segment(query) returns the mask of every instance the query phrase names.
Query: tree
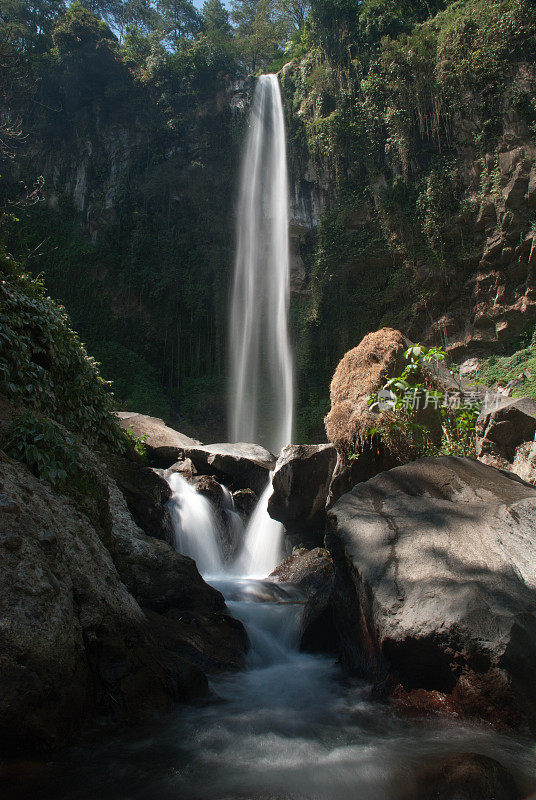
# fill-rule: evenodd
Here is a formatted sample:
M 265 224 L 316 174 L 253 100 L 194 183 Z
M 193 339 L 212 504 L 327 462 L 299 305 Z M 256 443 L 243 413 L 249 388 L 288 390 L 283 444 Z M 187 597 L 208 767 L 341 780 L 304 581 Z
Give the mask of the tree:
M 288 21 L 291 27 L 299 31 L 304 25 L 309 15 L 311 7 L 311 3 L 310 0 L 280 0 L 279 4 L 282 14 Z
M 79 0 L 72 5 L 80 5 L 86 9 L 92 14 L 99 16 L 107 22 L 107 23 L 112 24 L 121 17 L 122 6 L 123 4 L 122 0 Z
M 207 33 L 215 33 L 227 35 L 231 32 L 229 13 L 220 0 L 206 0 L 203 9 L 203 14 L 205 26 Z
M 165 40 L 169 43 L 175 46 L 182 40 L 194 38 L 196 34 L 200 32 L 202 25 L 201 17 L 190 0 L 157 0 L 156 5 L 162 19 L 163 35 Z
M 282 15 L 279 0 L 234 0 L 231 15 L 237 26 L 237 34 L 240 56 L 253 73 L 259 68 L 268 65 L 280 51 L 287 38 L 288 28 Z
M 114 23 L 118 36 L 120 42 L 123 42 L 128 27 L 134 26 L 145 32 L 149 31 L 155 27 L 157 23 L 157 15 L 154 9 L 152 8 L 149 0 L 127 0 L 127 2 L 123 1 L 120 5 L 119 14 L 114 18 Z
M 105 22 L 87 10 L 79 3 L 73 3 L 68 10 L 59 20 L 53 32 L 54 47 L 52 53 L 57 67 L 54 71 L 54 82 L 59 100 L 67 113 L 75 113 L 106 96 L 109 102 L 112 94 L 118 98 L 131 88 L 131 78 L 127 68 L 120 57 L 116 37 Z
M 9 30 L 13 41 L 21 52 L 35 51 L 44 52 L 50 45 L 52 30 L 56 19 L 65 7 L 64 0 L 0 0 L 0 23 Z

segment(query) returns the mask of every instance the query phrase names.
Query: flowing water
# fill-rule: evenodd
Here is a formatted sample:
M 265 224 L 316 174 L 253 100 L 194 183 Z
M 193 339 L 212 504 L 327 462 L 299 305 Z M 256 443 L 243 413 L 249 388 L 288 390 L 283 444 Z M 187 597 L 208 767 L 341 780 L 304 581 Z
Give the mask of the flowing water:
M 222 569 L 222 557 L 218 543 L 217 524 L 214 512 L 209 501 L 202 495 L 179 474 L 174 474 L 169 477 L 168 482 L 172 491 L 172 496 L 169 506 L 173 524 L 175 549 L 179 552 L 191 556 L 196 562 L 201 573 L 216 574 Z
M 404 720 L 372 697 L 369 685 L 346 679 L 331 657 L 299 653 L 297 643 L 300 597 L 292 587 L 278 586 L 266 581 L 224 578 L 214 584 L 226 595 L 231 612 L 245 623 L 251 642 L 246 672 L 214 678 L 212 685 L 218 699 L 197 707 L 185 709 L 158 721 L 148 734 L 112 740 L 93 748 L 74 749 L 66 760 L 52 766 L 58 776 L 39 797 L 49 800 L 252 800 L 399 800 L 412 774 L 424 761 L 460 752 L 478 752 L 498 759 L 512 770 L 527 794 L 536 779 L 532 743 L 499 734 L 487 727 L 466 724 L 454 719 Z
M 330 656 L 299 652 L 299 624 L 305 601 L 296 587 L 253 578 L 233 576 L 218 550 L 218 567 L 207 580 L 225 596 L 230 613 L 244 623 L 251 642 L 245 671 L 212 678 L 213 697 L 198 706 L 183 708 L 155 721 L 149 732 L 120 737 L 96 746 L 73 749 L 63 759 L 50 763 L 50 777 L 38 795 L 43 800 L 246 800 L 405 800 L 412 795 L 412 777 L 425 763 L 461 752 L 479 753 L 493 757 L 509 767 L 526 793 L 536 785 L 535 752 L 533 742 L 497 733 L 488 726 L 464 723 L 454 717 L 413 720 L 399 716 L 393 708 L 374 699 L 369 684 L 348 678 Z M 189 555 L 199 548 L 212 559 L 212 545 L 207 546 L 207 529 L 217 550 L 217 528 L 206 527 L 214 518 L 182 484 L 173 479 L 177 540 Z M 189 527 L 187 538 L 180 526 L 190 526 L 195 518 L 201 527 Z
M 248 134 L 243 162 L 237 224 L 237 249 L 230 321 L 231 377 L 230 408 L 232 441 L 258 443 L 275 453 L 291 442 L 293 419 L 293 365 L 288 329 L 288 314 L 290 293 L 289 244 L 289 210 L 285 128 L 283 109 L 278 79 L 276 75 L 263 75 L 258 80 L 250 114 Z
M 292 440 L 294 397 L 292 356 L 289 338 L 288 321 L 290 293 L 289 230 L 289 196 L 284 115 L 278 78 L 274 75 L 263 75 L 258 80 L 249 119 L 249 130 L 243 159 L 237 225 L 237 248 L 230 321 L 231 382 L 230 403 L 231 437 L 234 442 L 260 443 L 276 455 Z M 240 566 L 247 574 L 266 575 L 277 565 L 281 554 L 283 530 L 281 525 L 270 518 L 266 511 L 271 487 L 267 487 L 248 528 Z

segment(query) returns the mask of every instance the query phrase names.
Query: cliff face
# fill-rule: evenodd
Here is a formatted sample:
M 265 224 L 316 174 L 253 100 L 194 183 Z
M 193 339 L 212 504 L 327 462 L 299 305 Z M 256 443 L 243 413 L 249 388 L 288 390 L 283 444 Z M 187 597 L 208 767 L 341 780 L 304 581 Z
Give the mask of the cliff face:
M 536 141 L 527 121 L 514 109 L 504 108 L 500 133 L 483 154 L 473 140 L 481 120 L 469 117 L 456 120 L 453 133 L 456 144 L 449 152 L 459 180 L 457 191 L 458 210 L 450 216 L 441 249 L 451 249 L 459 255 L 448 274 L 434 275 L 428 264 L 410 263 L 397 231 L 393 230 L 389 241 L 378 242 L 355 260 L 348 259 L 349 276 L 372 274 L 384 267 L 387 278 L 404 265 L 413 266 L 431 291 L 423 304 L 414 305 L 409 296 L 405 329 L 409 335 L 428 342 L 441 343 L 456 357 L 476 353 L 493 352 L 517 335 L 535 318 L 532 274 L 536 255 L 533 219 L 536 206 Z M 293 234 L 301 247 L 307 247 L 307 234 L 316 233 L 331 212 L 337 214 L 340 198 L 335 179 L 325 173 L 320 178 L 310 159 L 294 168 L 291 189 Z M 355 198 L 341 223 L 344 235 L 368 237 L 368 227 L 373 218 L 382 216 L 383 194 L 400 176 L 395 166 L 387 162 L 382 171 L 366 172 L 365 197 Z M 522 64 L 512 84 L 512 90 L 529 94 L 534 88 L 534 65 Z M 426 165 L 414 163 L 412 181 L 418 183 L 427 177 Z M 300 289 L 306 295 L 311 289 L 311 277 L 304 274 Z M 308 255 L 317 258 L 323 257 L 316 240 Z M 394 305 L 392 296 L 386 295 L 384 310 Z
M 105 70 L 101 64 L 103 43 L 100 39 L 79 52 L 74 47 L 57 53 L 28 95 L 19 99 L 16 111 L 22 119 L 25 136 L 4 172 L 11 188 L 21 183 L 31 187 L 38 175 L 43 178 L 39 202 L 22 208 L 8 245 L 31 272 L 44 274 L 47 290 L 66 305 L 76 329 L 100 363 L 105 377 L 114 381 L 115 394 L 130 407 L 167 417 L 182 417 L 181 400 L 188 394 L 196 396 L 185 414 L 195 417 L 196 401 L 207 393 L 219 396 L 224 383 L 227 297 L 232 256 L 235 173 L 248 93 L 247 83 L 236 79 L 233 66 L 189 53 L 177 63 L 163 57 L 150 63 L 142 75 L 126 67 L 113 47 Z M 222 404 L 214 400 L 213 423 L 217 426 L 223 418 Z M 100 72 L 90 74 L 97 63 Z
M 444 345 L 458 361 L 519 349 L 519 335 L 530 336 L 535 317 L 533 223 L 536 204 L 534 58 L 527 45 L 535 40 L 536 22 L 533 8 L 522 2 L 469 0 L 451 5 L 435 17 L 395 36 L 367 44 L 359 41 L 360 28 L 350 36 L 346 31 L 347 56 L 323 46 L 288 64 L 281 74 L 287 112 L 294 226 L 303 272 L 296 308 L 303 430 L 314 409 L 320 409 L 335 363 L 368 332 L 382 326 L 395 326 L 415 340 Z

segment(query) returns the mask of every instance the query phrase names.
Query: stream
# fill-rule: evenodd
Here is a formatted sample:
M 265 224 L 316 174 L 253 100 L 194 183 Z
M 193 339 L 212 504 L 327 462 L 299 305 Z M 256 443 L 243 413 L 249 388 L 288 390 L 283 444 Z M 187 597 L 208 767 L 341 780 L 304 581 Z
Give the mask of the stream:
M 301 599 L 294 588 L 257 580 L 235 578 L 211 581 L 227 598 L 230 611 L 246 625 L 251 643 L 246 672 L 216 677 L 211 684 L 217 697 L 202 705 L 181 710 L 157 721 L 150 732 L 108 741 L 97 746 L 72 749 L 62 762 L 51 766 L 56 775 L 43 798 L 59 800 L 255 800 L 396 800 L 413 770 L 428 759 L 460 752 L 475 752 L 492 756 L 510 768 L 526 792 L 536 778 L 532 743 L 495 732 L 489 727 L 463 723 L 455 718 L 408 719 L 398 716 L 392 708 L 375 700 L 368 684 L 347 678 L 331 657 L 298 652 L 297 639 Z

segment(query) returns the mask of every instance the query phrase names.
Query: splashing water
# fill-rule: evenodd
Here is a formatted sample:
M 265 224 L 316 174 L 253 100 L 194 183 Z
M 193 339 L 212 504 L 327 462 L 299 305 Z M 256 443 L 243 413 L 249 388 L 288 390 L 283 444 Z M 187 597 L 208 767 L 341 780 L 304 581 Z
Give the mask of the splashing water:
M 263 75 L 258 80 L 249 121 L 249 132 L 242 169 L 237 235 L 237 251 L 231 313 L 231 435 L 233 441 L 260 443 L 276 454 L 292 439 L 294 397 L 293 380 L 293 364 L 288 331 L 288 319 L 290 292 L 288 179 L 284 114 L 277 75 Z M 276 566 L 281 555 L 283 527 L 269 518 L 267 508 L 270 491 L 268 486 L 248 527 L 241 564 L 247 574 L 266 575 Z
M 263 581 L 227 579 L 214 584 L 226 597 L 230 612 L 245 623 L 251 643 L 246 672 L 215 676 L 212 682 L 220 701 L 171 714 L 144 735 L 121 737 L 89 748 L 76 748 L 54 767 L 56 779 L 38 795 L 43 800 L 160 800 L 351 800 L 398 800 L 411 783 L 412 773 L 428 763 L 459 752 L 478 752 L 497 759 L 510 767 L 527 793 L 534 786 L 535 772 L 532 741 L 496 733 L 490 726 L 481 726 L 450 718 L 411 719 L 398 715 L 387 705 L 374 699 L 369 685 L 345 677 L 330 657 L 301 653 L 297 650 L 301 600 L 296 589 Z
M 283 527 L 268 515 L 268 503 L 272 490 L 271 480 L 260 498 L 247 528 L 244 544 L 234 569 L 239 574 L 254 578 L 261 579 L 267 577 L 275 568 L 281 559 Z
M 167 479 L 173 493 L 168 505 L 173 523 L 175 549 L 179 552 L 189 556 L 195 560 L 201 573 L 217 574 L 221 572 L 222 560 L 218 539 L 218 527 L 212 507 L 209 501 L 202 495 L 179 474 L 173 474 Z

